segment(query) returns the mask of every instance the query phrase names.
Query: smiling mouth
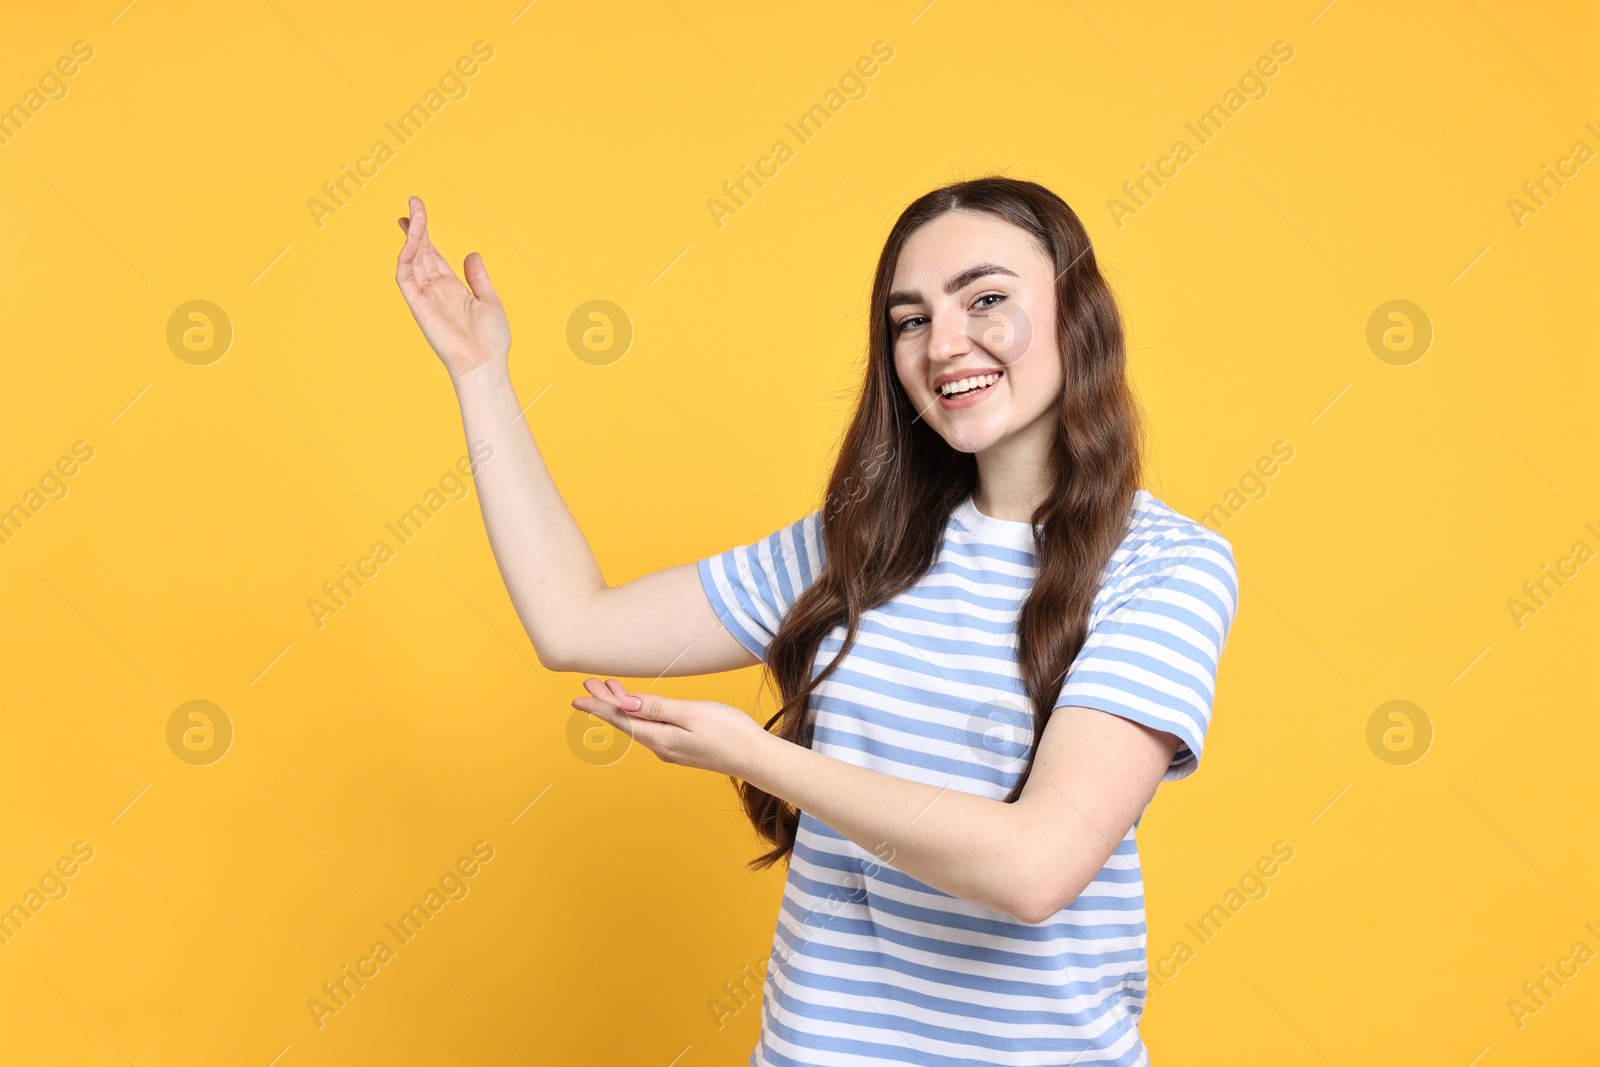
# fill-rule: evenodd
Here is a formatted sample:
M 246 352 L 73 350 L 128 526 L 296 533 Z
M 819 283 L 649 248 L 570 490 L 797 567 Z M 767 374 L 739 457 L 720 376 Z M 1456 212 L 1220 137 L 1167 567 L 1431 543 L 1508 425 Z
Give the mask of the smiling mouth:
M 982 393 L 999 381 L 1003 372 L 995 371 L 980 375 L 976 375 L 947 384 L 935 390 L 936 396 L 943 400 L 952 401 Z

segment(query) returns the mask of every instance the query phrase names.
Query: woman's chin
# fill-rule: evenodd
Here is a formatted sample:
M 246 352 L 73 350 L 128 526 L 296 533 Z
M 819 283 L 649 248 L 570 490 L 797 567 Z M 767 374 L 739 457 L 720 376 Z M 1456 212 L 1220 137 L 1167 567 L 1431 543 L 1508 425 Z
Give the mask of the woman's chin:
M 974 454 L 982 452 L 999 442 L 1004 436 L 1004 427 L 999 425 L 993 426 L 981 425 L 951 427 L 947 425 L 938 429 L 941 435 L 949 446 L 955 451 Z

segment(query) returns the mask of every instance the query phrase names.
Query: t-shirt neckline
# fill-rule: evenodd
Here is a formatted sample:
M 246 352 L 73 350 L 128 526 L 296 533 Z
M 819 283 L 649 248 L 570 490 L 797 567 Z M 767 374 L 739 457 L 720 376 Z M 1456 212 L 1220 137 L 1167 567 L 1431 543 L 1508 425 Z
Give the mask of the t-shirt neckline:
M 955 507 L 953 514 L 965 527 L 985 540 L 1011 545 L 1030 546 L 1034 545 L 1034 524 L 1023 521 L 1000 519 L 986 515 L 977 509 L 971 494 Z
M 989 516 L 978 510 L 970 493 L 953 511 L 952 515 L 966 528 L 985 540 L 1012 546 L 1031 547 L 1035 545 L 1034 532 L 1038 527 L 1029 522 L 1001 519 Z M 1142 488 L 1136 491 L 1132 506 L 1136 512 L 1148 495 L 1148 491 Z

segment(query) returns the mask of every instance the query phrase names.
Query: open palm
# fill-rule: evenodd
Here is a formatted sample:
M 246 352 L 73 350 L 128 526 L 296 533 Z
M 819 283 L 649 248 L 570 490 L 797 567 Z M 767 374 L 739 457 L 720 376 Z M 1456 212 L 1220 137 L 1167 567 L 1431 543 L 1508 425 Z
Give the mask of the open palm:
M 465 285 L 428 237 L 426 209 L 418 196 L 409 197 L 410 217 L 397 220 L 407 238 L 399 254 L 396 279 L 410 309 L 428 341 L 453 378 L 492 361 L 506 359 L 510 344 L 510 327 L 504 308 L 491 283 L 480 254 L 469 252 L 464 261 Z

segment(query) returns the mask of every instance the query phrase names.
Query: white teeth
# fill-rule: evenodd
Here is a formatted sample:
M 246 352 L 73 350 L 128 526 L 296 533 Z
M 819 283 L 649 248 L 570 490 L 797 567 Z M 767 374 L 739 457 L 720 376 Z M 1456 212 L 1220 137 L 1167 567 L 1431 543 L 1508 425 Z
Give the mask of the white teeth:
M 941 394 L 947 397 L 959 394 L 977 388 L 989 385 L 998 380 L 1000 373 L 991 374 L 964 379 L 944 384 L 939 390 Z

